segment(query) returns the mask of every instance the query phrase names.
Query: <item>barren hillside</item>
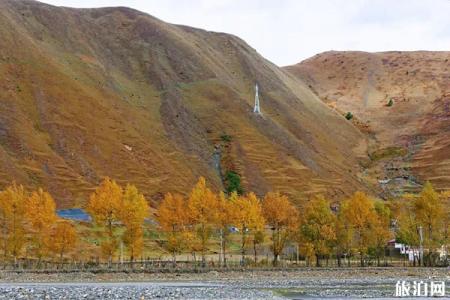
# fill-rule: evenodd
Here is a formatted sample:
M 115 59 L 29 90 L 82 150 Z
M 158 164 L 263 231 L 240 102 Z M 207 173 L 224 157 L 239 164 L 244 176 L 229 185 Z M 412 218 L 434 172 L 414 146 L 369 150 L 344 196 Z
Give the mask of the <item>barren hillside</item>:
M 341 113 L 351 112 L 355 116 L 353 123 L 372 140 L 369 150 L 372 160 L 366 169 L 367 179 L 371 178 L 381 180 L 381 187 L 389 192 L 415 189 L 427 179 L 442 189 L 450 189 L 450 52 L 390 52 L 376 53 L 354 52 L 338 52 L 332 51 L 317 55 L 296 65 L 284 68 L 308 84 L 324 102 Z
M 32 1 L 0 0 L 0 184 L 4 186 L 14 180 L 31 188 L 42 185 L 54 195 L 60 207 L 80 205 L 103 176 L 109 176 L 123 183 L 134 183 L 151 199 L 157 200 L 167 191 L 187 192 L 201 174 L 217 189 L 223 189 L 222 175 L 231 169 L 242 177 L 244 190 L 263 193 L 269 190 L 277 190 L 288 194 L 296 201 L 300 201 L 313 192 L 321 192 L 337 198 L 356 189 L 372 189 L 360 177 L 363 169 L 359 163 L 367 158 L 366 138 L 357 128 L 324 103 L 300 80 L 266 60 L 244 42 L 235 36 L 165 23 L 149 15 L 127 8 L 77 9 L 55 7 Z M 263 116 L 252 114 L 254 82 L 259 82 Z

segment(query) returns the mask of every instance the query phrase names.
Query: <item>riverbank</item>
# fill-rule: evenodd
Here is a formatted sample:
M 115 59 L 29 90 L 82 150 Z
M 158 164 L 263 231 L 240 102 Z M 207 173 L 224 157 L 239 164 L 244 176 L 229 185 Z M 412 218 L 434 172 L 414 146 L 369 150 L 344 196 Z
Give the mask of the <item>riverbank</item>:
M 417 278 L 428 279 L 437 278 L 450 280 L 450 268 L 402 268 L 397 267 L 393 268 L 307 268 L 283 270 L 278 271 L 274 270 L 266 271 L 262 270 L 222 271 L 196 272 L 186 273 L 182 272 L 164 273 L 132 272 L 65 272 L 61 273 L 53 272 L 24 272 L 0 271 L 0 283 L 65 282 L 136 282 L 159 281 L 196 281 L 219 280 L 223 281 L 246 280 L 255 280 L 280 279 L 284 278 L 289 279 L 311 279 L 316 278 L 320 279 L 324 278 L 337 279 L 357 279 L 362 277 L 369 278 Z
M 92 273 L 88 272 L 66 273 L 34 273 L 0 272 L 0 299 L 100 299 L 104 300 L 117 299 L 220 299 L 296 299 L 319 298 L 335 299 L 376 298 L 393 299 L 396 288 L 396 282 L 402 280 L 409 282 L 418 281 L 430 282 L 435 281 L 450 281 L 450 270 L 446 268 L 386 268 L 310 269 L 305 268 L 287 271 L 264 271 L 260 270 L 232 271 L 211 271 L 203 273 L 128 273 L 124 272 Z M 446 295 L 450 295 L 450 291 L 447 283 L 447 291 Z

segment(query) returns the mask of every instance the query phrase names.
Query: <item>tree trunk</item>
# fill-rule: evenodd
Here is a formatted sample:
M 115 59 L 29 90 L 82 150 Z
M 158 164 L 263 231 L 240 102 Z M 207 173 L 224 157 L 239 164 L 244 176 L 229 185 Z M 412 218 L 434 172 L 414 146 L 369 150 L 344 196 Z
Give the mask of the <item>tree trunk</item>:
M 279 254 L 278 253 L 274 253 L 273 264 L 273 266 L 277 266 L 278 264 L 278 260 Z
M 222 251 L 223 257 L 223 266 L 226 267 L 227 267 L 226 249 L 226 240 L 224 235 L 223 242 L 223 247 Z
M 108 221 L 108 229 L 109 241 L 111 244 L 112 245 L 114 239 L 113 230 L 112 226 L 113 226 L 112 222 L 113 222 L 111 218 L 109 218 Z M 112 266 L 113 256 L 114 250 L 110 247 L 108 261 L 108 267 L 111 268 Z
M 206 267 L 206 245 L 207 241 L 206 236 L 206 228 L 204 224 L 202 224 L 202 248 L 201 252 L 202 260 L 202 267 Z
M 257 250 L 256 243 L 253 243 L 254 253 L 254 261 L 256 267 L 257 261 Z
M 221 242 L 222 260 L 222 266 L 225 267 L 227 266 L 226 253 L 226 232 L 227 228 L 225 227 L 226 228 L 222 228 L 220 233 L 221 235 Z
M 280 252 L 279 253 L 280 244 L 279 246 L 280 240 L 280 234 L 278 226 L 274 231 L 273 229 L 272 238 L 273 245 L 272 248 L 274 257 L 273 258 L 273 266 L 277 266 L 278 264 L 278 259 Z
M 3 247 L 4 249 L 3 248 L 4 252 L 3 254 L 4 258 L 4 262 L 6 265 L 7 255 L 7 241 L 6 234 L 4 231 L 3 235 L 4 233 L 4 237 L 3 241 L 4 240 Z
M 341 267 L 341 257 L 339 251 L 336 252 L 337 266 L 340 267 Z
M 246 235 L 245 228 L 244 226 L 242 231 L 241 250 L 241 256 L 242 254 L 241 261 L 241 265 L 244 266 L 245 264 L 245 247 Z
M 176 267 L 177 262 L 176 259 L 176 251 L 173 251 L 172 253 L 173 267 Z
M 206 256 L 205 251 L 203 248 L 201 252 L 201 257 L 202 267 L 206 267 Z
M 377 258 L 377 267 L 380 267 L 380 260 L 381 252 L 380 248 L 382 247 L 378 247 L 376 254 L 377 252 L 376 260 Z
M 61 266 L 62 266 L 63 260 L 63 256 L 64 250 L 62 249 L 61 248 L 59 261 Z

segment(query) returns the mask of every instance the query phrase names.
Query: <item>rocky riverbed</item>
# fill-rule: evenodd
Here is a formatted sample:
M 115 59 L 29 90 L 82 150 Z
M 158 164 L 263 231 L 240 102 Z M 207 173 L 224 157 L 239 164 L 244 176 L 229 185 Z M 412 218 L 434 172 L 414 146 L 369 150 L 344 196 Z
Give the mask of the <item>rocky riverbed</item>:
M 372 268 L 358 269 L 304 269 L 292 271 L 271 271 L 213 272 L 188 274 L 111 273 L 73 273 L 55 274 L 0 272 L 0 299 L 158 299 L 287 299 L 328 298 L 332 299 L 353 298 L 389 298 L 394 296 L 396 281 L 403 280 L 410 282 L 422 280 L 426 282 L 435 281 L 450 281 L 449 269 L 389 268 Z

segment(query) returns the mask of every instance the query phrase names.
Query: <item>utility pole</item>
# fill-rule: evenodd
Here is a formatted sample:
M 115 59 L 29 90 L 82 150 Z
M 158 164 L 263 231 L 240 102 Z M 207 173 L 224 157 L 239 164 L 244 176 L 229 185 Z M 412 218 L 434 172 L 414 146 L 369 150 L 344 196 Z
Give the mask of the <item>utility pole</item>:
M 423 230 L 422 226 L 419 226 L 419 239 L 420 243 L 419 254 L 419 260 L 420 258 L 419 266 L 423 266 Z

